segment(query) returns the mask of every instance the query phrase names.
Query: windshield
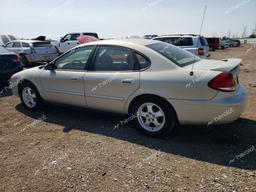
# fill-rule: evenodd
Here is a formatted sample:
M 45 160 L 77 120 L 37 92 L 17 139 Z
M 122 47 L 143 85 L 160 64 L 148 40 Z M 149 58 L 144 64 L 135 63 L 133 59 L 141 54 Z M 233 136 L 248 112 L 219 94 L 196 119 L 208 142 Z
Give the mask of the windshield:
M 173 45 L 166 43 L 162 42 L 160 43 L 156 43 L 148 45 L 146 46 L 149 48 L 150 48 L 159 53 L 168 59 L 176 64 L 181 67 L 192 64 L 192 63 L 200 61 L 201 59 L 195 55 L 191 53 Z

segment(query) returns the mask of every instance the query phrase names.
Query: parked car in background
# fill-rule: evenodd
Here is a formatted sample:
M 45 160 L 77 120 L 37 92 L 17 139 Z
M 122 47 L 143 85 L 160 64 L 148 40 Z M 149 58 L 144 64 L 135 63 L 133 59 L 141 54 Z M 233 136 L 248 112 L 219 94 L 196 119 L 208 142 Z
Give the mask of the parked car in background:
M 190 35 L 184 34 L 186 35 L 180 34 L 178 35 L 169 35 L 159 36 L 153 39 L 156 40 L 162 41 L 168 43 L 169 43 L 182 48 L 194 54 L 203 58 L 206 58 L 210 56 L 209 46 L 205 37 L 197 35 Z
M 54 46 L 52 45 L 50 41 L 46 41 L 28 40 L 15 40 L 17 41 L 12 41 L 6 44 L 5 47 L 8 50 L 14 52 L 22 57 L 22 60 L 25 65 L 28 66 L 32 65 L 33 63 L 40 62 L 47 62 L 51 61 L 57 57 L 59 56 L 58 49 Z
M 157 35 L 151 34 L 153 35 L 144 35 L 143 38 L 146 39 L 152 39 L 158 37 L 158 35 Z
M 240 47 L 241 45 L 241 41 L 236 39 L 232 39 L 232 41 L 236 42 L 235 46 L 236 45 L 235 47 Z
M 209 45 L 210 50 L 215 51 L 215 50 L 220 48 L 221 44 L 220 42 L 220 38 L 211 37 L 207 37 L 206 39 Z
M 57 42 L 54 42 L 53 45 L 57 47 L 60 54 L 62 54 L 76 46 L 79 45 L 78 38 L 78 37 L 86 35 L 87 36 L 91 36 L 96 38 L 99 39 L 98 35 L 97 33 L 87 32 L 83 32 L 79 33 L 71 33 L 67 34 L 63 37 Z
M 16 37 L 15 37 L 12 35 L 0 35 L 0 46 L 3 46 L 9 42 L 15 40 L 17 40 Z
M 141 37 L 137 35 L 130 35 L 126 36 L 126 39 L 140 39 Z
M 18 72 L 23 70 L 23 65 L 21 61 L 21 57 L 14 53 L 9 51 L 3 47 L 0 46 L 0 81 L 4 81 L 9 80 L 12 75 Z
M 29 69 L 14 75 L 10 81 L 24 80 L 18 86 L 13 88 L 13 94 L 19 96 L 24 107 L 29 110 L 36 110 L 40 108 L 44 101 L 66 104 L 131 115 L 131 119 L 139 130 L 151 136 L 163 136 L 173 131 L 177 124 L 207 124 L 211 122 L 220 124 L 232 122 L 239 118 L 245 107 L 247 99 L 247 94 L 243 85 L 239 83 L 238 75 L 241 59 L 213 60 L 203 60 L 191 53 L 171 44 L 158 41 L 141 39 L 128 39 L 126 40 L 110 40 L 98 41 L 78 46 L 46 65 Z M 214 119 L 224 112 L 232 109 L 231 113 L 213 122 Z M 195 67 L 191 76 L 192 64 Z M 101 82 L 111 82 L 105 84 Z
M 230 44 L 225 41 L 226 40 L 221 40 L 220 45 L 221 43 L 221 49 L 223 50 L 230 47 Z
M 223 41 L 227 44 L 228 44 L 229 47 L 237 47 L 238 45 L 238 43 L 237 42 L 230 39 L 228 39 Z

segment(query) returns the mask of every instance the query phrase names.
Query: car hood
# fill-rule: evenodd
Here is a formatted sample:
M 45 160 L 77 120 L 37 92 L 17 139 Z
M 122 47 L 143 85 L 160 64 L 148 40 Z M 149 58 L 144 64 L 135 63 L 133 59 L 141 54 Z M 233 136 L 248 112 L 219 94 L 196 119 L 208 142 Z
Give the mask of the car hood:
M 225 60 L 202 60 L 194 64 L 194 70 L 207 70 L 222 71 L 226 71 L 228 72 L 234 70 L 234 69 L 239 70 L 241 62 L 241 59 L 227 59 Z M 183 68 L 190 69 L 191 69 L 191 65 L 187 66 Z

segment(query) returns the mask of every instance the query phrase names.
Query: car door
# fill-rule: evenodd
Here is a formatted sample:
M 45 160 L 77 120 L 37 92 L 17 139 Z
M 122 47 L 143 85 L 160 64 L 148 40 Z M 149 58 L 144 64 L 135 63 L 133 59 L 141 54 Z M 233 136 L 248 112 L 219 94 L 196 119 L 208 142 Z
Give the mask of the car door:
M 13 42 L 6 44 L 6 49 L 17 54 L 20 54 L 22 51 L 21 43 L 19 42 Z
M 21 42 L 14 42 L 13 47 L 13 52 L 15 52 L 17 54 L 23 53 L 23 49 L 21 45 Z
M 90 57 L 94 49 L 94 46 L 84 46 L 86 47 L 81 47 L 73 49 L 65 54 L 54 62 L 54 70 L 44 70 L 41 74 L 41 78 L 40 78 L 43 89 L 43 93 L 47 101 L 49 101 L 67 104 L 79 106 L 86 106 L 85 95 L 85 68 Z
M 139 80 L 140 72 L 134 70 L 134 63 L 135 65 L 133 54 L 131 50 L 127 48 L 116 46 L 107 46 L 106 45 L 98 47 L 97 52 L 94 57 L 93 63 L 91 65 L 85 76 L 86 81 L 85 85 L 85 89 L 87 105 L 91 108 L 117 112 L 123 112 L 124 110 L 125 103 L 129 96 L 136 91 L 139 87 Z

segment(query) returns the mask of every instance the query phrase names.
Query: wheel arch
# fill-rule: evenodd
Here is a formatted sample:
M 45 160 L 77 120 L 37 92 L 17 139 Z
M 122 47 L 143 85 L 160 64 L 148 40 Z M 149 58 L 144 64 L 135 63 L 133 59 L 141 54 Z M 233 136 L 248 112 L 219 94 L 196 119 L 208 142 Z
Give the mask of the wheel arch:
M 128 113 L 130 114 L 132 110 L 132 108 L 136 101 L 142 98 L 155 98 L 159 99 L 163 101 L 174 111 L 175 115 L 176 118 L 179 123 L 179 117 L 178 119 L 177 113 L 175 109 L 171 103 L 169 102 L 164 98 L 160 96 L 153 94 L 142 94 L 140 95 L 139 95 L 133 98 L 129 104 L 128 105 Z
M 22 80 L 18 85 L 18 92 L 20 97 L 21 95 L 21 89 L 24 84 L 29 84 L 35 87 L 37 90 L 40 96 L 42 97 L 39 90 L 35 84 L 31 81 L 27 79 L 22 79 Z

